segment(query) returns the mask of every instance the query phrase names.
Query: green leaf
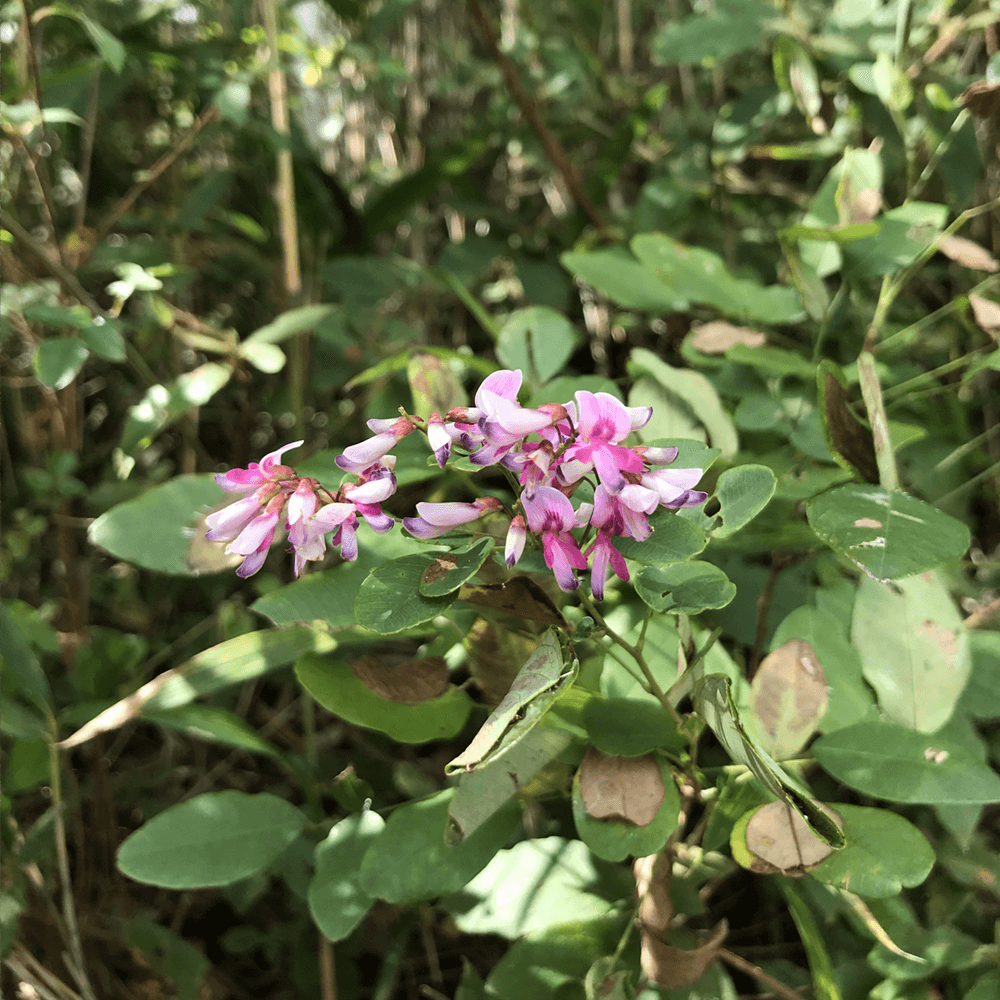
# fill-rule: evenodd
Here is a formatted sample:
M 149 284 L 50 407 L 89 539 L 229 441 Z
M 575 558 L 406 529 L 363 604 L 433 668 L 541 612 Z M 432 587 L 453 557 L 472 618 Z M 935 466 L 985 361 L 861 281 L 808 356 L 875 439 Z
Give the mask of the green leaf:
M 1000 718 L 1000 686 L 995 682 L 1000 675 L 1000 633 L 977 629 L 968 633 L 972 666 L 971 675 L 959 702 L 958 711 L 977 719 L 991 719 Z
M 823 736 L 812 746 L 816 759 L 836 779 L 864 794 L 894 802 L 911 803 L 976 805 L 1000 802 L 1000 777 L 973 756 L 969 749 L 953 738 L 942 734 L 925 734 L 887 722 L 876 721 L 861 723 Z
M 224 118 L 236 127 L 241 127 L 246 124 L 248 118 L 251 98 L 251 88 L 246 79 L 230 79 L 225 82 L 216 93 L 213 103 Z
M 0 608 L 0 652 L 2 656 L 7 694 L 11 693 L 10 688 L 26 697 L 35 707 L 47 713 L 51 702 L 51 692 L 48 679 L 24 634 L 5 602 Z
M 662 280 L 667 280 L 676 285 L 689 300 L 711 306 L 723 314 L 745 322 L 778 323 L 796 322 L 804 315 L 797 289 L 778 285 L 765 287 L 755 280 L 733 277 L 719 255 L 703 248 L 684 245 L 660 233 L 641 233 L 631 240 L 631 249 L 644 266 Z
M 668 65 L 687 65 L 699 63 L 706 59 L 721 60 L 730 55 L 758 47 L 772 31 L 771 24 L 777 20 L 778 14 L 774 7 L 759 0 L 717 0 L 709 12 L 695 14 L 678 23 L 673 21 L 665 25 L 653 40 L 653 52 L 660 63 Z
M 406 904 L 435 898 L 460 890 L 483 869 L 514 832 L 520 821 L 520 808 L 515 801 L 509 802 L 460 844 L 452 848 L 446 846 L 445 837 L 449 806 L 454 793 L 449 789 L 394 810 L 388 820 L 385 828 L 366 853 L 361 864 L 359 882 L 362 889 L 374 897 L 393 903 Z
M 315 850 L 315 873 L 308 888 L 308 903 L 311 915 L 322 933 L 331 941 L 338 941 L 348 936 L 362 920 L 375 899 L 362 888 L 360 882 L 360 865 L 366 852 L 386 825 L 378 813 L 369 810 L 351 815 L 336 824 Z
M 816 1000 L 842 1000 L 832 962 L 823 933 L 810 907 L 804 897 L 804 892 L 789 879 L 782 878 L 777 881 L 784 896 L 807 954 Z
M 661 763 L 660 768 L 665 792 L 663 801 L 652 820 L 645 826 L 613 819 L 596 819 L 588 814 L 582 798 L 580 770 L 578 769 L 573 781 L 572 804 L 575 827 L 580 838 L 593 854 L 606 861 L 619 862 L 629 856 L 642 857 L 658 852 L 677 828 L 680 806 L 680 796 L 668 765 Z
M 453 686 L 440 696 L 419 702 L 405 703 L 382 697 L 370 689 L 356 674 L 348 663 L 326 656 L 307 654 L 298 660 L 295 669 L 298 680 L 309 694 L 323 707 L 352 723 L 381 731 L 402 743 L 415 744 L 454 737 L 463 727 L 471 709 L 471 700 L 463 690 Z
M 926 733 L 935 732 L 950 718 L 971 671 L 971 659 L 967 635 L 960 615 L 938 573 L 923 573 L 888 585 L 863 577 L 860 581 L 854 606 L 852 641 L 862 660 L 865 678 L 877 692 L 880 707 L 887 718 L 894 722 Z
M 574 351 L 580 338 L 576 328 L 559 312 L 543 306 L 535 306 L 514 311 L 508 318 L 500 330 L 496 349 L 499 360 L 508 368 L 522 370 L 529 382 L 534 385 L 546 381 L 559 373 Z
M 745 465 L 726 470 L 719 478 L 716 493 L 721 509 L 722 525 L 712 530 L 713 536 L 720 538 L 728 538 L 747 524 L 762 511 L 774 494 L 777 483 L 775 475 L 769 468 L 759 465 Z
M 712 445 L 719 448 L 724 460 L 729 461 L 734 457 L 739 447 L 737 435 L 731 419 L 723 408 L 717 392 L 705 376 L 687 369 L 674 368 L 644 348 L 635 348 L 630 354 L 628 364 L 629 373 L 634 377 L 647 374 L 668 394 L 678 398 L 688 407 L 695 418 L 708 432 Z M 629 395 L 629 405 L 637 405 L 641 402 L 636 395 L 637 385 Z M 656 428 L 651 428 L 643 440 L 663 436 L 653 432 Z
M 695 685 L 693 696 L 698 713 L 702 716 L 733 760 L 746 766 L 770 793 L 798 811 L 815 833 L 835 849 L 844 844 L 843 834 L 834 822 L 805 795 L 792 784 L 787 776 L 744 728 L 732 698 L 730 678 L 722 674 L 709 674 Z
M 49 12 L 61 15 L 78 21 L 84 29 L 91 41 L 103 60 L 116 74 L 120 73 L 124 66 L 126 55 L 126 50 L 122 42 L 101 25 L 86 14 L 66 4 L 58 3 L 49 7 Z
M 905 887 L 911 888 L 921 884 L 927 877 L 935 861 L 934 850 L 921 832 L 903 817 L 886 810 L 837 803 L 836 809 L 842 818 L 846 845 L 825 859 L 811 874 L 821 882 L 844 888 L 864 897 L 884 898 L 896 895 Z
M 240 717 L 229 711 L 215 706 L 196 704 L 190 704 L 170 709 L 143 708 L 141 716 L 146 721 L 174 729 L 194 738 L 221 743 L 271 757 L 281 757 L 280 751 L 272 744 L 259 736 L 253 728 Z
M 289 310 L 281 314 L 269 323 L 257 329 L 244 339 L 243 344 L 250 343 L 277 344 L 290 337 L 312 329 L 328 317 L 336 310 L 336 306 L 325 304 L 305 306 Z
M 806 509 L 809 524 L 820 538 L 874 579 L 883 582 L 913 575 L 963 556 L 970 543 L 969 530 L 965 525 L 923 501 L 899 492 L 890 492 L 880 487 L 863 484 L 851 484 L 833 489 L 811 500 Z
M 76 337 L 60 337 L 43 340 L 37 346 L 33 360 L 33 366 L 40 381 L 45 385 L 57 390 L 63 389 L 73 381 L 89 356 L 89 352 L 83 341 Z
M 811 645 L 822 667 L 829 692 L 827 709 L 819 723 L 820 732 L 833 732 L 869 718 L 878 713 L 873 695 L 863 680 L 861 661 L 857 651 L 847 638 L 838 620 L 828 611 L 803 605 L 790 613 L 777 628 L 770 645 L 772 651 L 793 638 L 803 639 Z
M 355 609 L 357 624 L 380 634 L 395 633 L 430 620 L 444 612 L 456 600 L 457 592 L 439 597 L 426 597 L 420 591 L 420 584 L 433 559 L 432 555 L 416 554 L 384 563 L 372 571 L 359 588 Z
M 624 249 L 563 253 L 560 259 L 563 266 L 578 278 L 605 294 L 615 302 L 627 308 L 641 310 L 655 314 L 671 313 L 687 309 L 688 301 L 679 288 L 670 282 L 668 276 L 661 277 L 654 274 Z
M 127 837 L 118 850 L 118 867 L 125 875 L 139 882 L 174 889 L 189 889 L 226 885 L 261 871 L 274 862 L 299 834 L 306 821 L 305 815 L 285 800 L 266 793 L 251 795 L 235 791 L 206 793 L 165 810 Z
M 274 374 L 281 370 L 285 365 L 287 358 L 283 350 L 274 344 L 260 341 L 242 341 L 237 348 L 237 355 L 244 359 L 260 371 L 266 374 Z
M 911 202 L 883 213 L 878 219 L 879 233 L 843 245 L 844 271 L 853 280 L 869 279 L 893 273 L 913 263 L 922 251 L 928 247 L 943 227 L 949 211 L 945 205 L 920 202 Z
M 160 384 L 151 387 L 140 402 L 128 410 L 120 444 L 122 451 L 128 455 L 149 446 L 155 435 L 193 408 L 207 403 L 229 380 L 232 374 L 231 366 L 209 362 L 181 375 L 168 386 Z
M 624 557 L 645 563 L 672 563 L 684 561 L 701 552 L 707 544 L 707 538 L 698 526 L 678 516 L 674 511 L 659 510 L 648 518 L 654 533 L 642 542 L 626 537 L 616 539 L 616 547 Z
M 88 540 L 118 558 L 150 570 L 178 575 L 194 575 L 187 561 L 193 534 L 189 526 L 196 520 L 200 509 L 216 504 L 225 497 L 211 475 L 187 475 L 176 477 L 163 485 L 154 487 L 137 498 L 111 508 L 95 520 L 88 529 Z
M 913 101 L 913 88 L 906 74 L 897 66 L 895 61 L 888 52 L 882 51 L 877 54 L 876 61 L 872 68 L 872 76 L 877 96 L 890 111 L 901 113 L 905 111 Z
M 540 770 L 570 745 L 572 738 L 567 732 L 536 726 L 503 756 L 482 767 L 462 775 L 449 809 L 449 821 L 446 833 L 446 841 L 449 846 L 456 846 L 473 832 L 515 795 L 519 793 Z
M 707 562 L 697 561 L 693 562 L 682 562 L 661 566 L 644 566 L 633 581 L 638 594 L 654 611 L 678 614 L 696 614 L 704 610 L 722 608 L 732 601 L 736 593 L 736 587 L 721 569 Z
M 457 927 L 466 934 L 497 934 L 511 940 L 577 919 L 593 919 L 613 911 L 614 904 L 595 894 L 591 886 L 600 878 L 590 852 L 583 843 L 554 836 L 523 841 L 510 849 L 499 851 L 486 867 L 457 896 L 443 901 L 443 907 L 450 912 Z
M 531 408 L 536 408 L 546 403 L 566 403 L 574 398 L 575 392 L 582 390 L 593 392 L 606 392 L 620 400 L 624 399 L 621 390 L 613 381 L 596 375 L 574 375 L 572 376 L 560 376 L 547 383 L 531 395 L 526 405 Z
M 727 349 L 725 356 L 727 360 L 755 368 L 770 376 L 795 376 L 811 382 L 815 376 L 815 365 L 809 360 L 794 352 L 770 346 L 755 347 L 750 345 L 738 343 Z
M 508 752 L 536 726 L 556 701 L 574 683 L 580 664 L 575 660 L 567 667 L 554 630 L 550 628 L 546 632 L 538 646 L 518 673 L 509 690 L 465 750 L 446 765 L 444 770 L 447 775 L 476 770 Z
M 656 749 L 663 749 L 676 754 L 687 745 L 686 739 L 679 734 L 672 718 L 661 705 L 646 701 L 624 698 L 591 698 L 584 707 L 583 720 L 590 741 L 599 751 L 612 756 L 638 756 Z
M 120 362 L 126 360 L 126 350 L 125 341 L 120 331 L 118 323 L 114 319 L 109 320 L 99 316 L 95 318 L 91 324 L 81 329 L 80 336 L 89 351 L 101 358 L 113 362 Z
M 473 578 L 493 551 L 495 543 L 493 537 L 484 537 L 474 541 L 464 549 L 441 554 L 433 560 L 421 580 L 419 588 L 421 594 L 428 597 L 441 597 L 456 591 L 465 583 Z

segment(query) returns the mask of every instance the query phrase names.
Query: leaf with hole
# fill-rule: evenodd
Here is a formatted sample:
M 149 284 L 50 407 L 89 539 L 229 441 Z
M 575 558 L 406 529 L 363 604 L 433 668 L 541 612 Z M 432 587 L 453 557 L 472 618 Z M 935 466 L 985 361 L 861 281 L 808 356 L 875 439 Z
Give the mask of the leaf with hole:
M 654 611 L 678 614 L 695 614 L 707 609 L 716 609 L 724 607 L 731 602 L 736 593 L 736 588 L 723 571 L 708 562 L 697 561 L 693 562 L 681 562 L 663 566 L 644 566 L 634 580 L 636 592 Z

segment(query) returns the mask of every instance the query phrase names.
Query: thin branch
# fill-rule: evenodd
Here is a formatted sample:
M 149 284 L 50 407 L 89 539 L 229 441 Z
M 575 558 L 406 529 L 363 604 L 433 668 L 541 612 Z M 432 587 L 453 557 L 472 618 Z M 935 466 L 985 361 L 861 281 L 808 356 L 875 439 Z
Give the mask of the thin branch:
M 502 74 L 509 90 L 519 107 L 522 114 L 537 134 L 549 159 L 558 170 L 573 198 L 595 228 L 603 230 L 606 226 L 603 218 L 586 193 L 576 168 L 545 123 L 537 104 L 526 91 L 514 66 L 501 50 L 495 30 L 480 0 L 469 0 L 470 11 L 483 39 Z
M 980 627 L 1000 612 L 1000 596 L 988 604 L 979 608 L 966 619 L 964 623 L 967 629 L 976 628 Z
M 161 157 L 145 174 L 144 179 L 136 183 L 127 194 L 123 196 L 96 228 L 94 236 L 82 258 L 86 259 L 94 248 L 102 241 L 121 218 L 135 203 L 191 144 L 200 132 L 207 126 L 217 120 L 219 113 L 215 107 L 211 107 L 200 115 L 191 127 L 180 139 L 175 146 Z
M 718 954 L 719 958 L 734 968 L 755 979 L 783 1000 L 803 1000 L 803 994 L 791 988 L 759 967 L 725 948 L 720 948 Z
M 74 230 L 79 231 L 84 225 L 88 198 L 92 164 L 92 157 L 96 132 L 96 126 L 99 107 L 100 83 L 101 72 L 99 68 L 94 74 L 90 88 L 86 118 L 81 139 L 80 160 L 78 171 L 81 184 L 81 193 L 76 208 Z

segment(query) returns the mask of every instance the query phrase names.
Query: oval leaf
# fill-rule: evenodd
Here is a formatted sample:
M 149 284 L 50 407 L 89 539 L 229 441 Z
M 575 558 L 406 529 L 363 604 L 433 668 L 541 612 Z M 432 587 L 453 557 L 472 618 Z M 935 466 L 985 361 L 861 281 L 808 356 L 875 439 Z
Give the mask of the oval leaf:
M 623 556 L 644 563 L 672 563 L 684 561 L 701 552 L 707 543 L 707 538 L 697 525 L 679 516 L 674 511 L 660 510 L 648 519 L 654 532 L 642 542 L 626 537 L 616 538 L 616 547 Z
M 428 597 L 420 592 L 421 580 L 434 558 L 428 554 L 416 554 L 387 562 L 376 568 L 361 585 L 355 604 L 356 622 L 363 627 L 382 634 L 395 633 L 430 620 L 440 614 L 452 604 L 457 595 L 453 593 L 438 597 Z
M 76 337 L 63 337 L 44 340 L 38 344 L 33 361 L 35 372 L 42 383 L 56 390 L 61 390 L 70 384 L 78 373 L 89 355 L 89 352 L 83 341 Z
M 456 591 L 475 576 L 494 548 L 494 540 L 490 537 L 485 537 L 476 540 L 464 550 L 442 553 L 434 558 L 423 574 L 418 588 L 422 595 L 430 597 L 441 597 Z
M 726 538 L 738 531 L 762 511 L 774 494 L 777 483 L 774 473 L 768 467 L 757 465 L 746 465 L 727 470 L 719 478 L 716 494 L 721 506 L 720 512 L 723 523 L 712 532 L 715 537 Z
M 274 862 L 299 834 L 306 821 L 304 814 L 285 800 L 266 793 L 251 795 L 235 791 L 222 791 L 205 794 L 163 811 L 124 840 L 118 851 L 118 867 L 127 876 L 137 881 L 173 889 L 187 889 L 227 885 L 261 871 Z
M 297 678 L 305 689 L 320 705 L 349 722 L 384 732 L 398 742 L 413 744 L 454 737 L 464 725 L 472 704 L 465 692 L 454 686 L 438 697 L 414 703 L 400 703 L 375 694 L 347 663 L 327 656 L 309 654 L 298 659 L 295 669 Z
M 884 582 L 916 574 L 962 556 L 970 544 L 970 533 L 965 525 L 930 505 L 908 495 L 865 484 L 852 484 L 836 488 L 813 499 L 807 504 L 807 515 L 810 526 L 820 538 L 874 579 Z
M 639 595 L 654 611 L 678 614 L 695 614 L 706 609 L 722 608 L 731 602 L 736 593 L 736 587 L 721 569 L 709 563 L 699 561 L 689 563 L 683 562 L 665 566 L 645 566 L 633 582 Z

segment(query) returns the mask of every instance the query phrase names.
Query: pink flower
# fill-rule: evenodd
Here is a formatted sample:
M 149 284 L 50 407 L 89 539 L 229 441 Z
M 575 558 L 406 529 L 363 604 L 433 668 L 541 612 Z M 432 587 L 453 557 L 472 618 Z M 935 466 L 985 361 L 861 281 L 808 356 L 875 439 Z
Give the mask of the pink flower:
M 508 568 L 512 568 L 519 560 L 524 550 L 526 539 L 526 523 L 524 517 L 517 514 L 512 520 L 507 533 L 505 544 L 505 561 Z
M 216 481 L 221 488 L 229 492 L 240 492 L 247 493 L 275 480 L 277 471 L 279 477 L 288 478 L 281 473 L 286 473 L 294 476 L 293 470 L 276 465 L 282 454 L 302 445 L 304 441 L 300 440 L 284 446 L 264 456 L 260 463 L 250 462 L 248 469 L 235 469 L 215 476 Z
M 502 509 L 500 501 L 493 497 L 479 498 L 473 503 L 450 502 L 440 503 L 424 502 L 416 505 L 419 516 L 403 518 L 403 526 L 413 536 L 425 540 L 448 533 L 456 526 L 477 520 L 488 512 Z
M 561 589 L 571 591 L 579 585 L 574 569 L 586 569 L 587 563 L 570 531 L 576 524 L 577 514 L 568 498 L 553 487 L 541 486 L 534 490 L 533 494 L 523 493 L 521 500 L 530 530 L 542 534 L 544 556 L 547 567 L 552 570 Z
M 638 486 L 638 492 L 628 483 L 619 494 L 612 494 L 603 484 L 599 484 L 595 492 L 594 513 L 590 521 L 594 527 L 611 535 L 625 535 L 640 541 L 647 539 L 652 530 L 648 523 L 646 515 L 656 509 L 658 502 L 658 497 L 655 491 Z
M 634 450 L 620 445 L 633 428 L 633 423 L 648 420 L 648 415 L 634 414 L 610 393 L 597 393 L 581 390 L 575 393 L 577 416 L 577 441 L 567 449 L 563 457 L 562 474 L 568 483 L 575 482 L 593 467 L 601 481 L 613 494 L 618 492 L 627 484 L 622 472 L 643 472 L 643 460 Z
M 645 473 L 640 478 L 640 485 L 658 493 L 660 505 L 673 509 L 698 505 L 707 499 L 707 493 L 691 489 L 702 477 L 703 471 L 697 467 L 687 469 L 663 469 Z
M 614 547 L 611 536 L 604 530 L 598 532 L 597 538 L 587 550 L 586 555 L 593 554 L 591 577 L 591 591 L 594 598 L 598 601 L 603 600 L 607 571 L 609 564 L 619 578 L 624 581 L 628 581 L 630 577 L 625 561 L 620 552 Z
M 380 420 L 374 419 L 368 421 L 369 428 L 376 432 L 374 436 L 347 448 L 335 461 L 337 466 L 347 472 L 357 474 L 362 473 L 380 460 L 395 446 L 396 442 L 414 431 L 417 427 L 411 420 L 402 417 L 397 419 Z
M 427 438 L 436 460 L 440 468 L 444 468 L 449 457 L 452 443 L 452 438 L 439 412 L 433 412 L 428 419 L 427 430 Z
M 494 464 L 516 444 L 528 435 L 551 426 L 553 422 L 553 414 L 521 407 L 516 399 L 523 377 L 520 370 L 502 370 L 493 373 L 484 380 L 475 396 L 476 408 L 466 412 L 468 416 L 476 415 L 479 433 L 484 440 L 484 445 L 470 456 L 470 461 L 481 466 Z

